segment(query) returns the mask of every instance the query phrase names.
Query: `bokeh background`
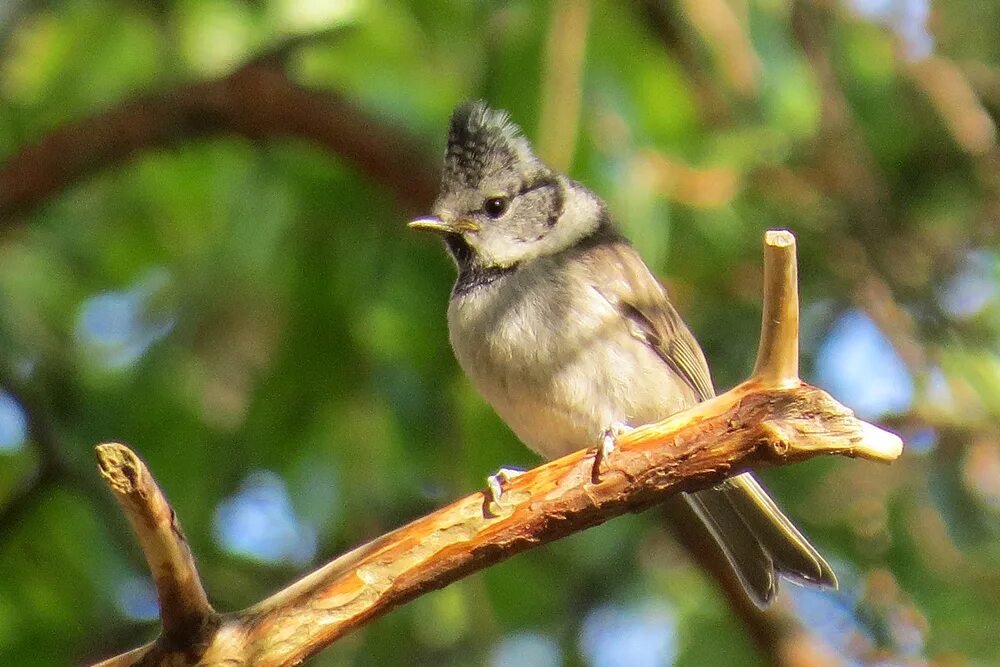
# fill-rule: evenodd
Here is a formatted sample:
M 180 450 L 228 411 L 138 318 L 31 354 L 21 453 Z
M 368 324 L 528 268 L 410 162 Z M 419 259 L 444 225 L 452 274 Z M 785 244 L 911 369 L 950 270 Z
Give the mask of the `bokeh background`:
M 436 241 L 406 231 L 407 216 L 426 211 L 434 195 L 449 113 L 456 103 L 478 96 L 510 111 L 545 158 L 599 192 L 649 263 L 660 273 L 705 348 L 718 387 L 736 384 L 752 369 L 760 317 L 761 237 L 767 227 L 790 227 L 799 238 L 805 376 L 868 418 L 902 432 L 909 447 L 892 467 L 831 458 L 764 473 L 779 500 L 834 564 L 842 590 L 821 594 L 787 585 L 768 614 L 741 606 L 660 524 L 656 512 L 623 518 L 519 557 L 417 600 L 337 643 L 314 660 L 315 665 L 486 665 L 497 667 L 716 665 L 1000 665 L 1000 266 L 996 247 L 1000 212 L 1000 3 L 977 0 L 478 0 L 4 0 L 0 5 L 0 664 L 72 665 L 112 654 L 154 637 L 157 612 L 152 585 L 122 516 L 98 480 L 91 447 L 102 440 L 126 441 L 143 456 L 175 505 L 216 608 L 233 611 L 259 600 L 330 557 L 475 489 L 499 466 L 536 463 L 464 380 L 446 341 L 445 307 L 454 269 Z

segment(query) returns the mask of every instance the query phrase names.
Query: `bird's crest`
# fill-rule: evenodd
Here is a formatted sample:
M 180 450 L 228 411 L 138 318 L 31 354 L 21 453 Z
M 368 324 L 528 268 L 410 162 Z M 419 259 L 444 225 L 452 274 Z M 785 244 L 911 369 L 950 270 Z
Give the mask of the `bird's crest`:
M 517 169 L 519 163 L 534 164 L 538 162 L 527 140 L 522 136 L 520 128 L 512 122 L 505 111 L 490 109 L 482 100 L 461 104 L 452 114 L 444 166 L 443 180 L 446 186 L 456 184 L 474 187 L 488 174 L 499 169 L 510 168 Z

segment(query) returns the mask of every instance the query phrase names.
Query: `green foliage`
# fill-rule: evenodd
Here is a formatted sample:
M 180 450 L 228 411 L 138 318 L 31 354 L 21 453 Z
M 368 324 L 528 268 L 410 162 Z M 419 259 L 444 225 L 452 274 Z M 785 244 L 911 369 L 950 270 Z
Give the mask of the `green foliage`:
M 146 460 L 179 513 L 215 607 L 231 611 L 260 600 L 308 568 L 482 485 L 495 468 L 536 463 L 463 379 L 448 346 L 444 311 L 454 271 L 439 247 L 407 232 L 401 199 L 331 151 L 302 139 L 191 135 L 174 148 L 149 146 L 127 161 L 94 171 L 23 215 L 0 220 L 0 388 L 21 400 L 34 427 L 22 442 L 0 445 L 0 509 L 48 467 L 42 423 L 55 441 L 62 465 L 0 530 L 0 664 L 71 664 L 112 654 L 148 639 L 156 626 L 121 600 L 147 569 L 93 471 L 92 446 L 108 439 L 129 443 Z M 934 4 L 934 56 L 907 52 L 908 33 L 884 16 L 862 17 L 846 3 L 706 0 L 703 10 L 722 23 L 691 13 L 696 4 L 592 0 L 581 75 L 579 128 L 571 173 L 605 197 L 617 219 L 665 281 L 706 350 L 717 386 L 729 387 L 748 375 L 757 345 L 762 230 L 788 226 L 799 235 L 806 378 L 819 383 L 835 381 L 819 371 L 831 328 L 845 311 L 864 311 L 885 337 L 889 358 L 843 358 L 878 387 L 880 363 L 903 363 L 916 388 L 901 407 L 874 410 L 913 438 L 932 441 L 933 454 L 910 451 L 891 469 L 831 459 L 766 474 L 782 503 L 843 575 L 844 590 L 817 603 L 789 595 L 782 602 L 823 650 L 857 663 L 881 659 L 915 665 L 926 659 L 996 665 L 1000 579 L 1000 448 L 996 224 L 1000 203 L 996 136 L 1000 9 L 970 0 Z M 550 3 L 351 0 L 346 2 L 61 0 L 24 3 L 0 36 L 0 156 L 4 162 L 65 124 L 118 106 L 134 97 L 223 76 L 294 38 L 285 66 L 295 82 L 347 98 L 376 122 L 411 132 L 436 162 L 453 105 L 479 95 L 506 109 L 534 140 L 543 105 L 573 106 L 551 98 L 546 70 L 553 43 L 574 37 L 550 25 Z M 766 662 L 711 580 L 645 516 L 624 518 L 497 566 L 391 613 L 322 653 L 316 665 L 487 665 L 503 639 L 528 630 L 552 641 L 566 665 L 589 665 L 580 632 L 594 608 L 659 600 L 672 611 L 678 666 Z M 224 538 L 220 506 L 233 499 L 267 499 L 285 510 L 238 526 L 243 548 Z M 975 309 L 949 307 L 949 298 L 971 284 Z M 983 276 L 958 284 L 973 254 Z M 867 388 L 856 384 L 839 398 L 849 405 Z M 993 127 L 978 145 L 963 130 Z M 844 622 L 832 628 L 815 620 L 825 613 Z M 94 159 L 83 146 L 65 161 Z

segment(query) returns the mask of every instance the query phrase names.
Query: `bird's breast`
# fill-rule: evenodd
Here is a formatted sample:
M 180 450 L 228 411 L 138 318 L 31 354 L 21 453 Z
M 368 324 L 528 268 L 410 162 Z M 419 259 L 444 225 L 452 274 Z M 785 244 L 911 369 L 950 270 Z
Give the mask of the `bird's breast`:
M 449 329 L 451 342 L 460 365 L 480 392 L 523 442 L 548 458 L 596 444 L 603 431 L 616 423 L 639 424 L 676 410 L 676 386 L 666 368 L 651 349 L 633 337 L 620 314 L 587 283 L 571 283 L 565 275 L 556 280 L 540 267 L 520 270 L 484 288 L 453 298 L 449 308 Z

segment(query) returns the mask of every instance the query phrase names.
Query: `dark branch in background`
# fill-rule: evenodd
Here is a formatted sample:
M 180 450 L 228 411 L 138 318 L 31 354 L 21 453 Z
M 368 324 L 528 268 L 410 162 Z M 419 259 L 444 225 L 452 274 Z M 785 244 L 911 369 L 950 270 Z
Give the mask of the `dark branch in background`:
M 129 449 L 116 445 L 99 445 L 96 450 L 101 473 L 132 526 L 157 587 L 160 615 L 165 641 L 183 644 L 189 637 L 206 630 L 201 626 L 215 615 L 202 586 L 188 545 L 174 513 L 166 499 L 142 462 Z
M 281 50 L 248 65 L 226 77 L 123 103 L 119 108 L 67 125 L 14 156 L 0 171 L 0 225 L 14 213 L 26 211 L 94 172 L 122 163 L 150 149 L 177 145 L 191 140 L 228 132 L 257 140 L 285 136 L 301 137 L 330 149 L 361 168 L 367 175 L 391 189 L 404 205 L 423 211 L 436 193 L 436 166 L 425 158 L 426 152 L 411 138 L 360 111 L 334 94 L 307 90 L 289 80 L 280 65 L 281 56 L 291 48 L 286 44 Z M 703 111 L 716 114 L 726 108 L 721 94 L 704 75 L 689 43 L 669 31 L 670 24 L 653 3 L 643 3 L 645 10 L 655 13 L 655 27 L 668 50 L 674 50 L 699 92 Z M 765 651 L 772 651 L 784 643 L 775 638 L 781 633 L 768 630 L 769 614 L 743 604 L 742 594 L 728 586 L 722 574 L 728 571 L 723 562 L 692 551 L 692 555 L 720 584 L 735 612 Z M 28 481 L 0 513 L 0 533 L 39 500 L 50 483 L 63 481 L 48 470 Z M 707 535 L 694 535 L 696 529 L 677 528 L 684 544 L 706 540 Z
M 733 569 L 721 555 L 713 538 L 687 503 L 672 502 L 667 505 L 668 527 L 692 559 L 717 583 L 729 608 L 744 627 L 752 641 L 773 666 L 798 664 L 788 659 L 792 652 L 812 645 L 816 641 L 807 639 L 809 633 L 798 621 L 775 605 L 765 609 L 758 608 L 748 597 Z M 781 235 L 773 235 L 769 240 L 764 279 L 765 288 L 761 335 L 754 376 L 770 386 L 794 386 L 798 385 L 798 338 L 799 320 L 797 264 L 794 260 L 794 245 Z
M 88 175 L 126 161 L 151 148 L 175 146 L 196 138 L 229 133 L 256 140 L 290 137 L 304 139 L 324 147 L 359 169 L 365 176 L 391 190 L 406 209 L 427 210 L 438 189 L 437 165 L 428 158 L 429 150 L 410 135 L 365 112 L 337 94 L 304 88 L 289 79 L 278 57 L 266 57 L 248 64 L 220 79 L 200 82 L 122 103 L 119 107 L 63 126 L 15 154 L 0 170 L 0 225 L 10 225 L 15 214 L 24 213 Z
M 0 169 L 0 225 L 12 223 L 12 214 L 25 212 L 88 175 L 122 163 L 152 149 L 177 145 L 196 139 L 221 134 L 235 134 L 257 140 L 287 136 L 305 139 L 331 150 L 395 193 L 403 205 L 424 211 L 437 190 L 436 166 L 414 139 L 355 108 L 336 94 L 308 90 L 289 80 L 280 62 L 300 42 L 290 42 L 227 76 L 122 103 L 115 109 L 66 125 L 19 152 Z M 700 92 L 706 113 L 723 109 L 721 92 L 714 89 L 699 67 L 690 44 L 661 31 L 666 47 L 675 49 Z M 48 469 L 29 482 L 0 515 L 0 529 L 6 516 L 14 520 L 41 498 L 46 484 L 66 481 Z M 83 484 L 82 489 L 89 498 L 95 498 L 93 484 Z M 724 570 L 721 562 L 712 567 L 702 563 L 710 573 Z M 646 3 L 646 10 L 656 11 L 656 3 Z M 104 493 L 95 496 L 106 502 Z M 670 24 L 659 24 L 660 31 Z
M 40 466 L 60 470 L 66 466 L 60 449 L 53 419 L 43 397 L 34 390 L 32 384 L 21 377 L 21 373 L 6 359 L 0 359 L 0 387 L 18 403 L 26 418 L 28 440 L 37 453 Z
M 740 623 L 761 654 L 772 665 L 792 665 L 790 658 L 794 651 L 816 653 L 815 641 L 799 621 L 775 605 L 767 609 L 761 609 L 748 600 L 740 583 L 709 533 L 685 503 L 669 502 L 665 504 L 664 518 L 666 526 L 688 555 L 716 584 L 731 613 Z M 649 32 L 659 41 L 665 52 L 678 63 L 695 93 L 694 98 L 698 106 L 698 115 L 708 126 L 723 127 L 732 123 L 733 109 L 721 86 L 707 72 L 706 64 L 698 52 L 694 39 L 676 3 L 653 0 L 634 0 L 633 7 Z
M 16 26 L 19 25 L 21 18 L 29 8 L 27 0 L 6 0 L 0 3 L 0 58 L 4 55 L 11 37 Z
M 652 507 L 679 492 L 706 488 L 750 467 L 790 463 L 821 454 L 838 454 L 891 462 L 903 449 L 899 438 L 859 420 L 824 392 L 799 382 L 793 353 L 798 344 L 794 241 L 789 232 L 768 232 L 765 262 L 765 303 L 760 350 L 753 377 L 732 390 L 656 424 L 642 427 L 618 439 L 616 452 L 606 461 L 599 483 L 593 482 L 595 452 L 584 449 L 526 472 L 507 485 L 501 505 L 489 502 L 483 493 L 475 493 L 342 556 L 252 608 L 232 614 L 216 614 L 206 600 L 185 541 L 173 513 L 141 461 L 124 445 L 101 445 L 98 450 L 101 471 L 129 517 L 155 576 L 165 633 L 153 643 L 106 661 L 103 665 L 297 665 L 347 633 L 410 600 L 512 556 L 624 514 Z

